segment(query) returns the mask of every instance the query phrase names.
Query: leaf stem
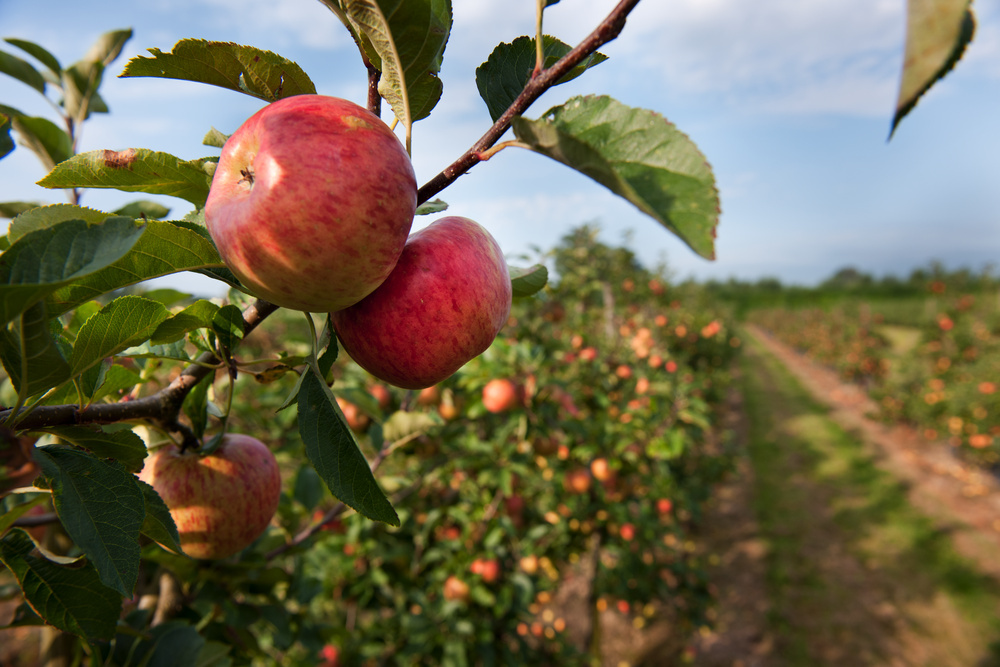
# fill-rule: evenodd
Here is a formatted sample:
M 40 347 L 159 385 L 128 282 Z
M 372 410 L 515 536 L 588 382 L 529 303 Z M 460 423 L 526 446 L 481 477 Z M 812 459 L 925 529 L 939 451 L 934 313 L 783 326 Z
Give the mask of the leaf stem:
M 509 128 L 514 117 L 521 115 L 536 100 L 571 70 L 605 44 L 617 38 L 624 27 L 628 15 L 638 4 L 640 0 L 621 0 L 600 24 L 574 48 L 551 67 L 543 70 L 529 81 L 514 102 L 473 146 L 461 156 L 418 190 L 418 205 L 428 201 L 481 161 L 479 156 L 492 147 Z

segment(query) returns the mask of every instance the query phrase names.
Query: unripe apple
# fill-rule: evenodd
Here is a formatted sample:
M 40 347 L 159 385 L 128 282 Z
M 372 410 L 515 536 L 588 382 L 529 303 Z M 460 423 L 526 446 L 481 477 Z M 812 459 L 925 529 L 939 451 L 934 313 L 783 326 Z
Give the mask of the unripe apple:
M 453 575 L 447 578 L 444 584 L 443 592 L 443 596 L 446 600 L 459 601 L 465 601 L 469 598 L 470 589 L 469 585 L 457 577 Z
M 515 383 L 508 379 L 493 379 L 484 386 L 482 393 L 482 398 L 483 404 L 487 411 L 494 413 L 499 413 L 504 412 L 516 407 L 518 400 L 518 389 Z
M 272 102 L 245 121 L 224 144 L 205 207 L 206 226 L 225 264 L 253 294 L 283 307 L 313 312 L 332 312 L 354 304 L 382 283 L 396 264 L 410 230 L 416 206 L 416 180 L 408 154 L 394 133 L 375 115 L 349 101 L 321 95 L 299 95 Z
M 355 305 L 332 314 L 332 321 L 343 347 L 355 362 L 381 380 L 403 388 L 421 389 L 444 381 L 467 362 L 487 349 L 506 322 L 511 309 L 512 287 L 506 262 L 496 241 L 483 227 L 467 218 L 445 217 L 411 235 L 394 269 L 382 285 Z
M 164 501 L 177 527 L 184 553 L 197 559 L 221 559 L 237 553 L 253 542 L 264 532 L 277 509 L 281 490 L 281 480 L 277 462 L 268 447 L 254 437 L 238 434 L 226 434 L 217 449 L 211 455 L 203 456 L 191 451 L 182 452 L 172 444 L 159 449 L 147 458 L 138 478 L 152 486 Z

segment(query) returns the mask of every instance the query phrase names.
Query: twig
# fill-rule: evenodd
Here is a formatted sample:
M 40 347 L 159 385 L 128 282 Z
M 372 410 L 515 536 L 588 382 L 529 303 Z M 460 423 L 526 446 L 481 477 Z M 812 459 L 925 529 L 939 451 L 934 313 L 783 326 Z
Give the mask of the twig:
M 597 28 L 561 59 L 529 80 L 520 94 L 501 116 L 469 150 L 418 190 L 418 204 L 424 203 L 447 187 L 481 160 L 481 156 L 492 147 L 509 128 L 514 118 L 520 115 L 547 90 L 586 58 L 593 54 L 600 47 L 616 38 L 624 27 L 628 15 L 638 4 L 639 0 L 621 0 Z
M 156 420 L 170 428 L 176 425 L 181 406 L 188 393 L 222 361 L 212 352 L 205 352 L 194 362 L 188 365 L 174 381 L 157 393 L 131 401 L 105 404 L 96 404 L 81 408 L 76 404 L 35 407 L 16 423 L 19 430 L 38 430 L 63 425 L 105 423 L 144 419 Z M 245 324 L 244 335 L 248 334 L 277 309 L 276 305 L 257 299 L 243 314 Z M 0 411 L 0 421 L 6 419 L 12 410 Z

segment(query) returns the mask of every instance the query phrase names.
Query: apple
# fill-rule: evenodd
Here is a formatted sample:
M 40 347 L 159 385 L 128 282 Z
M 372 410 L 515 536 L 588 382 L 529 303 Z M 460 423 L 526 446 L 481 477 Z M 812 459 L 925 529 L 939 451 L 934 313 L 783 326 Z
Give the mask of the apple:
M 586 347 L 579 351 L 579 358 L 583 361 L 590 362 L 594 361 L 597 357 L 597 352 L 596 348 L 592 347 Z
M 443 597 L 447 600 L 464 602 L 468 599 L 470 591 L 469 585 L 457 577 L 453 575 L 447 578 L 444 584 L 443 591 Z
M 656 507 L 659 514 L 664 515 L 669 514 L 673 506 L 672 500 L 665 498 L 659 498 L 656 503 Z
M 564 481 L 564 487 L 568 492 L 576 494 L 583 494 L 589 491 L 591 484 L 591 474 L 589 470 L 585 468 L 578 468 L 567 472 Z
M 437 405 L 441 398 L 441 392 L 439 387 L 435 386 L 431 386 L 423 389 L 418 393 L 416 400 L 417 404 L 423 406 L 430 406 Z
M 476 558 L 470 566 L 470 572 L 478 575 L 487 583 L 494 583 L 499 579 L 500 571 L 499 561 L 495 559 L 484 559 Z
M 487 411 L 494 413 L 502 413 L 516 407 L 519 398 L 517 385 L 512 381 L 508 379 L 493 379 L 484 386 L 482 393 L 482 398 L 483 404 Z
M 369 393 L 377 400 L 379 407 L 383 410 L 387 410 L 390 406 L 392 402 L 392 396 L 389 390 L 385 385 L 379 384 L 375 384 L 369 387 Z
M 620 527 L 619 532 L 620 537 L 624 540 L 629 542 L 635 539 L 636 533 L 636 529 L 634 525 L 630 523 L 625 523 Z
M 416 207 L 416 179 L 408 154 L 395 134 L 375 115 L 347 100 L 321 95 L 299 95 L 272 102 L 245 121 L 224 144 L 205 207 L 205 224 L 226 265 L 254 295 L 283 307 L 312 312 L 332 312 L 354 304 L 381 284 L 396 265 L 411 227 Z
M 337 402 L 345 417 L 347 423 L 350 428 L 357 433 L 362 433 L 368 428 L 371 422 L 370 417 L 366 414 L 355 404 L 340 397 L 336 397 Z
M 164 501 L 177 527 L 181 539 L 180 546 L 186 555 L 199 559 L 222 559 L 237 553 L 252 543 L 264 532 L 277 510 L 281 489 L 281 480 L 278 465 L 272 452 L 258 439 L 243 434 L 226 434 L 215 451 L 205 457 L 194 451 L 182 451 L 173 444 L 158 449 L 147 458 L 138 478 L 153 487 Z
M 491 235 L 479 224 L 466 218 L 452 216 L 440 219 L 411 235 L 395 267 L 382 285 L 355 305 L 333 313 L 331 319 L 344 349 L 356 363 L 382 381 L 407 389 L 421 389 L 444 381 L 467 362 L 486 350 L 506 323 L 511 309 L 512 288 L 507 265 L 500 248 Z
M 593 460 L 590 465 L 592 476 L 600 482 L 605 482 L 609 480 L 614 476 L 614 472 L 611 468 L 607 459 L 602 457 L 600 457 Z

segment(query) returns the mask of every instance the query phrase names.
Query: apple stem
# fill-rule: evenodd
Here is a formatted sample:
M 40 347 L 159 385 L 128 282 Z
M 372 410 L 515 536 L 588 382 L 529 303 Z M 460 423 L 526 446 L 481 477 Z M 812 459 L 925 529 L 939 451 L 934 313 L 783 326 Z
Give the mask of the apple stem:
M 500 117 L 474 145 L 454 162 L 418 189 L 418 205 L 427 201 L 447 187 L 479 162 L 478 155 L 492 147 L 509 128 L 514 118 L 523 114 L 531 104 L 569 72 L 603 45 L 618 37 L 625 25 L 628 14 L 637 6 L 639 0 L 621 0 L 618 4 L 596 28 L 574 48 L 551 67 L 543 70 L 529 80 L 517 98 Z

